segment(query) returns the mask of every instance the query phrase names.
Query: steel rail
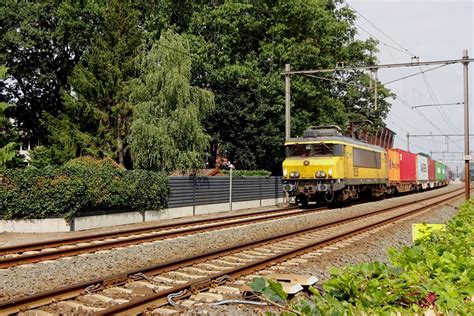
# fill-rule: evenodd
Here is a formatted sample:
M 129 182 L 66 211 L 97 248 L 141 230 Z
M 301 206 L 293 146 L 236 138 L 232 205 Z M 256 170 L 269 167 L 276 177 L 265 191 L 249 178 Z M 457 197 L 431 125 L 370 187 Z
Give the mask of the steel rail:
M 180 268 L 203 262 L 226 255 L 258 246 L 276 242 L 307 233 L 314 230 L 336 226 L 363 218 L 373 216 L 382 213 L 390 212 L 395 209 L 415 205 L 427 200 L 435 200 L 435 202 L 419 207 L 414 210 L 410 211 L 410 215 L 415 212 L 429 208 L 436 204 L 442 203 L 456 198 L 462 195 L 462 190 L 455 190 L 435 197 L 425 198 L 414 202 L 404 203 L 400 205 L 390 207 L 359 216 L 355 215 L 345 219 L 330 223 L 313 227 L 300 231 L 241 244 L 236 245 L 213 251 L 209 253 L 176 260 L 151 266 L 143 269 L 134 270 L 104 278 L 83 282 L 78 284 L 36 294 L 3 302 L 0 302 L 0 314 L 7 314 L 16 313 L 26 309 L 31 309 L 46 305 L 59 300 L 64 300 L 74 298 L 84 293 L 86 288 L 94 285 L 96 290 L 100 290 L 110 286 L 123 284 L 130 280 L 130 276 L 135 275 L 138 273 L 153 275 L 174 270 Z M 176 292 L 185 286 L 195 289 L 200 283 L 203 287 L 208 283 L 199 280 L 185 284 L 166 291 L 161 291 L 157 294 L 163 295 Z M 124 309 L 129 304 L 142 304 L 144 300 L 152 300 L 154 305 L 160 298 L 153 294 L 153 298 L 147 296 L 143 299 L 130 301 L 129 303 L 123 305 Z M 263 261 L 269 266 L 284 254 L 280 254 L 270 258 L 259 261 L 258 264 L 261 265 Z M 310 247 L 306 245 L 301 249 L 292 251 L 301 251 Z M 221 273 L 228 274 L 233 271 L 228 270 Z M 206 279 L 217 276 L 214 275 Z M 108 309 L 107 312 L 112 310 Z M 114 313 L 118 311 L 112 311 Z
M 212 219 L 207 219 L 201 222 L 205 224 L 199 226 L 193 225 L 180 229 L 178 224 L 174 225 L 178 230 L 159 232 L 144 236 L 142 235 L 131 236 L 125 239 L 116 239 L 99 243 L 93 243 L 85 245 L 76 246 L 72 248 L 59 248 L 54 250 L 10 257 L 0 258 L 0 269 L 7 268 L 19 265 L 57 259 L 63 257 L 101 250 L 104 250 L 147 242 L 154 241 L 176 237 L 222 229 L 230 227 L 236 227 L 242 225 L 289 217 L 298 216 L 322 210 L 323 208 L 314 208 L 310 209 L 304 209 L 292 212 L 289 210 L 278 212 L 278 214 L 270 214 L 261 216 L 254 214 L 245 218 L 236 220 L 231 216 L 226 218 L 226 221 L 216 221 Z
M 60 239 L 55 239 L 38 242 L 29 243 L 0 247 L 0 255 L 15 253 L 41 249 L 48 247 L 55 247 L 77 243 L 109 238 L 149 232 L 159 229 L 163 230 L 166 229 L 180 228 L 184 225 L 190 225 L 199 224 L 207 222 L 215 222 L 219 220 L 237 219 L 238 218 L 268 214 L 278 212 L 284 212 L 299 209 L 295 206 L 281 209 L 274 209 L 227 215 L 219 215 L 211 219 L 205 218 L 200 218 L 164 224 L 160 224 L 156 225 L 126 229 L 118 231 L 111 231 L 91 234 L 80 236 L 69 237 Z
M 219 272 L 205 278 L 174 287 L 170 289 L 164 290 L 145 297 L 132 300 L 126 303 L 115 306 L 95 313 L 97 315 L 127 315 L 140 313 L 150 307 L 155 307 L 162 306 L 167 304 L 167 295 L 183 291 L 184 294 L 179 299 L 190 297 L 196 291 L 210 288 L 216 281 L 224 276 L 228 276 L 231 279 L 236 279 L 240 277 L 299 256 L 311 251 L 325 247 L 336 242 L 344 240 L 385 225 L 405 218 L 421 212 L 441 203 L 446 202 L 463 195 L 463 192 L 444 197 L 432 204 L 423 205 L 405 213 L 391 217 L 373 224 L 370 224 L 362 228 L 358 228 L 352 231 L 339 234 L 335 236 L 325 238 L 315 243 L 309 244 L 244 265 Z M 418 200 L 410 204 L 419 204 Z

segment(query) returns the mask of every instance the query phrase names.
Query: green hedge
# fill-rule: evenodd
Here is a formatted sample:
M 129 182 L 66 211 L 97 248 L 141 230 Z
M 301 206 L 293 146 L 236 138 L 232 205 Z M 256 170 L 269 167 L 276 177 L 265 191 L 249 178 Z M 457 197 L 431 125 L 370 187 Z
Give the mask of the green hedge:
M 266 170 L 233 170 L 232 173 L 233 177 L 256 176 L 267 177 L 271 176 L 271 172 Z M 229 175 L 231 171 L 227 170 L 221 170 L 224 174 Z
M 44 168 L 29 168 L 22 170 L 7 170 L 0 175 L 3 179 L 4 185 L 0 192 L 0 205 L 4 219 L 33 218 L 42 218 L 50 216 L 63 216 L 70 218 L 84 210 L 101 210 L 124 209 L 135 210 L 158 209 L 166 206 L 169 193 L 168 177 L 163 174 L 142 170 L 125 170 L 111 160 L 98 160 L 87 157 L 73 160 L 60 167 L 49 166 Z
M 463 205 L 458 213 L 447 225 L 447 231 L 433 233 L 430 237 L 422 240 L 412 247 L 389 250 L 390 265 L 377 262 L 359 264 L 339 269 L 332 269 L 330 279 L 323 284 L 323 294 L 315 288 L 310 288 L 312 297 L 297 297 L 289 301 L 281 294 L 278 287 L 268 281 L 257 278 L 250 284 L 253 290 L 276 302 L 283 302 L 291 312 L 284 312 L 283 315 L 378 315 L 415 314 L 422 315 L 425 310 L 431 308 L 436 314 L 453 315 L 474 315 L 474 204 L 472 201 Z

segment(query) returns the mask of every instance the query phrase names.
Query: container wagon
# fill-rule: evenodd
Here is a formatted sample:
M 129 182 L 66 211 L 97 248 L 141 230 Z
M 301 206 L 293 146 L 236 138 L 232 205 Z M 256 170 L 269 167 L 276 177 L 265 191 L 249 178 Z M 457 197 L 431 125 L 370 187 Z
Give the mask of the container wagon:
M 417 155 L 407 151 L 400 149 L 393 149 L 398 152 L 399 156 L 400 179 L 400 183 L 396 190 L 399 192 L 404 192 L 413 191 L 416 189 L 417 173 Z
M 418 191 L 425 190 L 429 188 L 428 169 L 428 157 L 422 154 L 417 154 L 416 157 L 416 166 L 417 170 L 416 175 L 416 188 L 415 186 L 416 191 Z
M 430 188 L 434 188 L 436 185 L 436 161 L 430 158 L 428 158 L 428 174 L 429 186 Z

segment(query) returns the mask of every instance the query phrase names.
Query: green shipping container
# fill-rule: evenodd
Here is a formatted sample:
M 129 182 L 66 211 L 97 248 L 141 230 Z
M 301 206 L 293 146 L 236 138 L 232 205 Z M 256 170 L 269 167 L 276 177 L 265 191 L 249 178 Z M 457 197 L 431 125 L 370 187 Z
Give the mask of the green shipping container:
M 441 181 L 446 180 L 446 168 L 444 164 L 436 161 L 436 171 L 435 169 L 436 179 L 437 181 Z

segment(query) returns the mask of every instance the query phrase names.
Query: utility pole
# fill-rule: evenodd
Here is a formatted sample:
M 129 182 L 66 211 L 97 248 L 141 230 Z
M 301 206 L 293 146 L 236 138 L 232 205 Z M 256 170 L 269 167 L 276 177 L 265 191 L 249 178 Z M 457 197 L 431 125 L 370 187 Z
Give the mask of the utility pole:
M 285 74 L 285 140 L 288 141 L 291 136 L 291 130 L 290 117 L 291 111 L 290 106 L 291 100 L 291 96 L 290 92 L 291 88 L 290 76 L 289 74 Z M 290 64 L 286 64 L 285 67 L 285 72 L 287 73 L 291 71 Z
M 286 122 L 285 127 L 287 141 L 290 137 L 290 75 L 308 75 L 320 73 L 325 73 L 339 71 L 348 71 L 361 70 L 376 71 L 380 69 L 386 69 L 404 67 L 417 67 L 431 65 L 448 65 L 462 63 L 464 67 L 464 98 L 465 120 L 465 152 L 464 159 L 466 167 L 465 169 L 466 179 L 466 199 L 469 199 L 470 195 L 469 170 L 469 162 L 471 157 L 469 155 L 469 121 L 468 88 L 468 66 L 469 62 L 474 60 L 469 58 L 467 50 L 464 50 L 462 59 L 423 61 L 420 62 L 418 58 L 408 63 L 398 63 L 373 65 L 351 66 L 339 66 L 332 68 L 308 70 L 302 70 L 292 71 L 289 64 L 285 64 L 285 71 L 281 74 L 285 76 L 285 107 L 286 105 L 285 118 Z M 409 149 L 409 139 L 410 135 L 407 132 L 407 139 L 408 151 Z
M 465 171 L 465 199 L 468 200 L 470 199 L 470 168 L 469 164 L 470 160 L 469 149 L 469 104 L 468 81 L 468 70 L 469 60 L 468 51 L 467 49 L 463 51 L 463 63 L 462 61 L 463 66 L 464 88 L 464 134 L 465 132 L 464 138 L 465 144 L 464 149 Z
M 410 135 L 408 131 L 406 136 L 407 138 L 407 151 L 410 151 Z
M 375 111 L 377 110 L 378 106 L 378 91 L 377 86 L 378 88 L 377 81 L 377 70 L 375 70 L 374 73 L 374 105 Z

